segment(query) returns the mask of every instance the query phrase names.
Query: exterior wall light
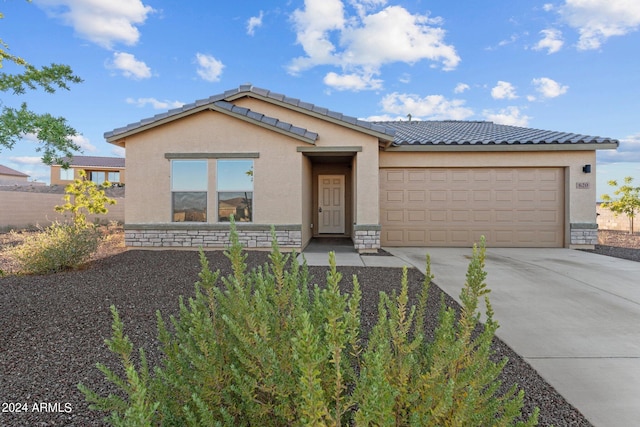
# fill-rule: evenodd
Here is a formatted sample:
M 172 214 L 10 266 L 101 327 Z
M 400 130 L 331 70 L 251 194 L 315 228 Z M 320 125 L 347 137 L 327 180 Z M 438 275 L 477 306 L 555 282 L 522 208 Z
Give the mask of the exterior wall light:
M 587 174 L 591 173 L 591 165 L 589 164 L 583 166 L 582 171 Z

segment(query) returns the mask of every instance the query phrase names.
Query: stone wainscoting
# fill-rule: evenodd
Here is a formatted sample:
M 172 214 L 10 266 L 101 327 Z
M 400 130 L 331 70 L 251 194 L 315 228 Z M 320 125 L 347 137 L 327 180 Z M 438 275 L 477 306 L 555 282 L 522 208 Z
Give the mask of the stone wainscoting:
M 380 240 L 381 228 L 380 225 L 354 225 L 354 246 L 357 251 L 361 253 L 376 253 L 381 246 Z
M 598 243 L 598 223 L 571 223 L 570 226 L 570 237 L 571 241 L 570 243 L 571 247 L 578 247 L 593 246 Z
M 229 246 L 230 228 L 228 224 L 190 224 L 173 223 L 169 224 L 125 224 L 125 245 L 129 247 L 148 248 L 176 248 L 181 247 L 202 248 L 217 248 L 222 249 Z M 271 248 L 271 225 L 235 223 L 240 243 L 246 248 L 267 249 Z M 274 226 L 277 243 L 283 249 L 300 249 L 302 242 L 301 225 L 279 225 Z

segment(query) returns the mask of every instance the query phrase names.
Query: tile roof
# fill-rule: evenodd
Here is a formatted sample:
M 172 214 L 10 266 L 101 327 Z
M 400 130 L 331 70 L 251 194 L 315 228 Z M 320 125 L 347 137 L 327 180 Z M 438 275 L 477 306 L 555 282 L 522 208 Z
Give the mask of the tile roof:
M 619 144 L 615 139 L 571 133 L 544 130 L 497 124 L 485 121 L 446 121 L 410 121 L 376 122 L 380 125 L 390 127 L 396 130 L 393 146 L 422 145 L 505 145 L 540 144 Z
M 64 157 L 63 160 L 73 167 L 100 167 L 121 168 L 125 168 L 125 158 L 119 157 L 109 157 L 87 156 L 74 156 L 69 159 L 68 157 Z
M 29 177 L 29 175 L 23 173 L 5 166 L 1 165 L 0 166 L 0 175 L 7 175 L 21 177 Z
M 244 116 L 262 123 L 315 141 L 318 137 L 317 133 L 281 121 L 276 118 L 269 117 L 246 108 L 235 106 L 231 101 L 244 96 L 251 96 L 301 109 L 318 116 L 333 120 L 390 136 L 394 134 L 393 129 L 327 109 L 306 102 L 264 89 L 258 88 L 251 85 L 241 85 L 240 87 L 212 96 L 154 116 L 105 133 L 104 137 L 108 140 L 116 138 L 121 135 L 138 129 L 187 112 L 209 106 Z
M 353 117 L 271 91 L 246 84 L 233 89 L 131 124 L 103 134 L 106 139 L 112 141 L 129 133 L 179 115 L 208 108 L 246 117 L 285 132 L 314 141 L 318 138 L 319 134 L 233 104 L 236 99 L 248 96 L 287 106 L 315 116 L 374 133 L 382 140 L 391 141 L 392 146 L 461 145 L 511 145 L 534 144 L 611 144 L 618 145 L 618 140 L 564 132 L 551 131 L 496 124 L 484 121 L 456 121 L 452 120 L 436 121 L 400 121 L 372 122 Z

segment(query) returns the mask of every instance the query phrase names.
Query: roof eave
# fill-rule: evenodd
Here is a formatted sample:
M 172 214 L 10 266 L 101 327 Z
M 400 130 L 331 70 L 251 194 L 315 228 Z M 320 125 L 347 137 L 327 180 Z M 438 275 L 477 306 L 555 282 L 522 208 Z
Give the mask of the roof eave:
M 454 152 L 477 151 L 506 151 L 504 152 L 513 151 L 591 151 L 605 149 L 615 149 L 619 146 L 617 142 L 608 142 L 606 143 L 587 143 L 537 144 L 497 144 L 493 145 L 475 144 L 456 145 L 428 144 L 419 144 L 405 145 L 387 146 L 385 150 L 389 152 L 439 152 L 450 151 Z

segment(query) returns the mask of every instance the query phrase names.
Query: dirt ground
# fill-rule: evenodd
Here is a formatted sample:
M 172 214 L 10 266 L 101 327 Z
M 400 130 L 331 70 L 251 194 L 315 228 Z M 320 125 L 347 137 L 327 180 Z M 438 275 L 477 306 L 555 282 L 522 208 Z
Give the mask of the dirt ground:
M 599 245 L 635 249 L 640 249 L 640 233 L 629 234 L 629 232 L 625 231 L 603 230 L 599 230 L 598 235 Z

